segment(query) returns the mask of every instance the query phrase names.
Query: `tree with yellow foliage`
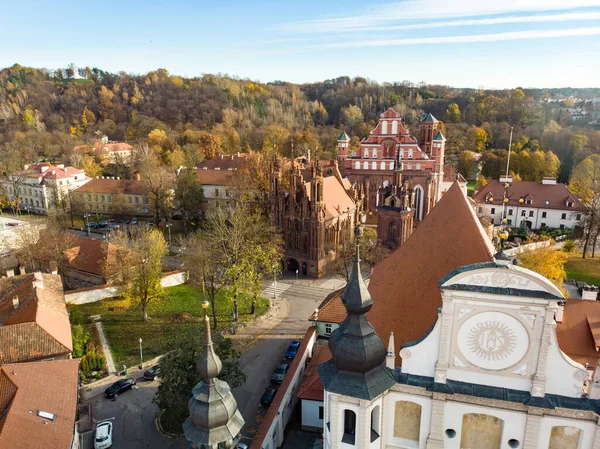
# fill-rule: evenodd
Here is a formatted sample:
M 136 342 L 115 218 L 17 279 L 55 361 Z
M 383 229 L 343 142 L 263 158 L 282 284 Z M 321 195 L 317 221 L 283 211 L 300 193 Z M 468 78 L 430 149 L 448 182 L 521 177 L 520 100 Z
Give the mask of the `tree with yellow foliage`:
M 565 264 L 569 257 L 565 252 L 549 247 L 524 252 L 519 257 L 523 267 L 527 268 L 547 278 L 555 284 L 558 288 L 562 289 L 564 279 L 566 278 L 566 273 L 564 268 Z

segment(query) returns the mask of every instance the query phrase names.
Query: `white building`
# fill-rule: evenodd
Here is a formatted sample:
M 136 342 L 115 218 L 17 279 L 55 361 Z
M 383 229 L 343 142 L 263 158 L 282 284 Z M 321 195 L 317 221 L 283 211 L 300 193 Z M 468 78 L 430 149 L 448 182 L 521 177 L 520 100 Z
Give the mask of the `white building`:
M 74 190 L 85 184 L 91 179 L 85 175 L 84 171 L 73 167 L 66 167 L 62 164 L 57 165 L 43 164 L 34 164 L 25 166 L 23 171 L 9 175 L 7 180 L 2 182 L 3 189 L 10 200 L 19 199 L 20 210 L 26 210 L 39 214 L 47 214 L 54 211 L 69 191 Z
M 569 191 L 566 185 L 557 183 L 555 178 L 543 178 L 543 182 L 526 182 L 512 181 L 512 177 L 502 177 L 499 181 L 493 180 L 474 194 L 473 199 L 477 204 L 477 213 L 489 216 L 495 225 L 500 225 L 503 217 L 503 207 L 505 203 L 507 221 L 509 225 L 524 227 L 531 229 L 551 228 L 564 229 L 572 229 L 580 224 L 587 210 L 576 195 Z M 504 203 L 505 184 L 509 184 L 506 192 L 508 201 Z

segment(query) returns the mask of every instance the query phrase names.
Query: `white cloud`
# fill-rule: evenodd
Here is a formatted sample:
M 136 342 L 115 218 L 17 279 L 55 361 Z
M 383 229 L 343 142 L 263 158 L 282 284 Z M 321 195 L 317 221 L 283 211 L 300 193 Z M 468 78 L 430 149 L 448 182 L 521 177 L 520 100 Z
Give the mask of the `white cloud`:
M 571 0 L 567 2 L 563 0 L 503 0 L 499 1 L 483 0 L 405 0 L 377 7 L 370 12 L 353 16 L 312 20 L 288 23 L 277 26 L 278 30 L 292 32 L 307 32 L 326 31 L 330 32 L 345 31 L 352 31 L 357 29 L 389 25 L 393 22 L 420 19 L 436 19 L 483 16 L 517 13 L 570 10 L 581 8 L 600 7 L 600 0 Z
M 505 41 L 553 38 L 579 36 L 585 36 L 600 35 L 600 27 L 591 27 L 587 28 L 522 31 L 488 34 L 431 37 L 375 40 L 342 42 L 304 47 L 307 49 L 328 49 L 351 48 L 374 47 L 403 46 L 412 45 L 468 43 Z

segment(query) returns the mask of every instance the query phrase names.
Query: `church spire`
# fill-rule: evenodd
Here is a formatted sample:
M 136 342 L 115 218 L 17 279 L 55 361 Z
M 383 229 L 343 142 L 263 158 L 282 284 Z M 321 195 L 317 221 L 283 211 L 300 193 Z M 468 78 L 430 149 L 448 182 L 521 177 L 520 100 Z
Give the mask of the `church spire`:
M 222 363 L 215 351 L 211 336 L 209 319 L 207 314 L 208 302 L 204 301 L 202 306 L 205 310 L 203 352 L 199 355 L 196 365 L 196 371 L 202 380 L 195 386 L 188 404 L 190 415 L 183 424 L 185 436 L 190 446 L 195 449 L 203 449 L 232 448 L 238 442 L 244 421 L 237 407 L 236 401 L 227 382 L 222 381 L 217 378 L 222 368 Z
M 327 391 L 363 399 L 372 399 L 393 385 L 395 381 L 392 371 L 385 368 L 385 363 L 387 351 L 384 343 L 366 318 L 367 312 L 371 309 L 373 302 L 361 275 L 359 248 L 366 216 L 362 214 L 361 221 L 355 228 L 356 245 L 352 273 L 342 294 L 342 302 L 347 312 L 347 317 L 331 335 L 329 341 L 329 347 L 332 353 L 332 359 L 319 366 L 319 374 L 324 386 Z

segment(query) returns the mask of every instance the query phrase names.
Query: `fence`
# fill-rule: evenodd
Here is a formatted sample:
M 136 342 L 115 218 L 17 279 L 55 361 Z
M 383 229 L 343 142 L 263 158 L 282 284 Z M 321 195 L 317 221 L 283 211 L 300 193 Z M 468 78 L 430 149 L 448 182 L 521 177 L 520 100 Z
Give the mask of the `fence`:
M 65 291 L 65 302 L 69 304 L 84 304 L 99 301 L 108 298 L 118 296 L 121 292 L 123 286 L 116 284 L 106 284 L 93 287 L 68 291 Z M 164 273 L 160 283 L 164 287 L 168 287 L 183 284 L 187 281 L 187 273 L 180 270 Z
M 507 256 L 514 256 L 523 252 L 537 249 L 551 246 L 553 243 L 551 239 L 543 241 L 537 242 L 522 245 L 518 247 L 509 249 L 504 251 Z

